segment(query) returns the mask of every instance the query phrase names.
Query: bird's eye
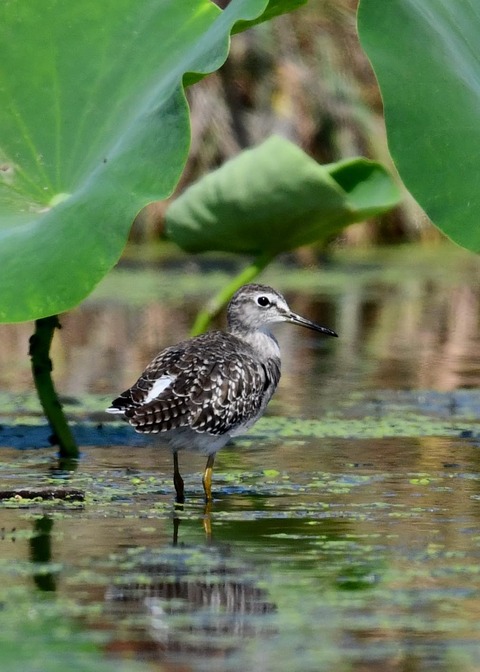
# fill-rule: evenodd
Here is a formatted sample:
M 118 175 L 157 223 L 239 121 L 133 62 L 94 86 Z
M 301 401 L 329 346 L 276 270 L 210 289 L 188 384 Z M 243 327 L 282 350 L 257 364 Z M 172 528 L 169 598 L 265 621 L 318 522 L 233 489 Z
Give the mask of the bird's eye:
M 262 307 L 266 307 L 270 305 L 270 300 L 265 296 L 261 296 L 257 298 L 257 304 Z

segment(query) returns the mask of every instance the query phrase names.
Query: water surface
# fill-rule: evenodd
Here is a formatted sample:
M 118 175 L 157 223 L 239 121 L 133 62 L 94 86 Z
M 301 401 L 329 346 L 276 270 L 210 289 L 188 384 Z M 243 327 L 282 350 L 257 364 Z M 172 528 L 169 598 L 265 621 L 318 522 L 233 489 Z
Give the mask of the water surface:
M 479 365 L 480 265 L 477 259 L 452 252 L 400 252 L 382 255 L 338 255 L 324 271 L 297 272 L 289 266 L 271 269 L 263 279 L 284 290 L 293 309 L 338 331 L 340 339 L 321 339 L 311 332 L 284 326 L 277 330 L 283 354 L 283 379 L 265 420 L 218 455 L 214 478 L 215 501 L 207 510 L 202 500 L 203 457 L 181 454 L 187 497 L 184 508 L 174 507 L 171 457 L 154 439 L 142 439 L 121 425 L 111 425 L 102 410 L 108 400 L 130 384 L 156 350 L 185 336 L 199 300 L 220 282 L 221 274 L 188 269 L 189 281 L 179 299 L 182 269 L 119 269 L 83 306 L 62 318 L 63 327 L 54 344 L 57 380 L 82 441 L 82 455 L 76 470 L 62 468 L 48 444 L 48 429 L 42 428 L 24 354 L 31 325 L 1 327 L 2 444 L 0 466 L 2 489 L 56 487 L 75 488 L 85 494 L 82 502 L 6 499 L 0 507 L 2 600 L 0 644 L 6 669 L 34 670 L 41 658 L 44 670 L 118 668 L 118 659 L 129 669 L 184 670 L 299 670 L 378 671 L 476 670 L 480 656 L 480 490 Z

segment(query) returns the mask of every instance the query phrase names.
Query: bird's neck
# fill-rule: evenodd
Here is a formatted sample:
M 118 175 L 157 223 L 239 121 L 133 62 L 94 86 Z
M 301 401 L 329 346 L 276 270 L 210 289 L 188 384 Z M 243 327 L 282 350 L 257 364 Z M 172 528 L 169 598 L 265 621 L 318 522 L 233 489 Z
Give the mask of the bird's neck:
M 269 359 L 280 360 L 280 351 L 278 343 L 274 335 L 265 327 L 252 331 L 232 329 L 231 333 L 250 345 L 258 354 L 263 359 Z

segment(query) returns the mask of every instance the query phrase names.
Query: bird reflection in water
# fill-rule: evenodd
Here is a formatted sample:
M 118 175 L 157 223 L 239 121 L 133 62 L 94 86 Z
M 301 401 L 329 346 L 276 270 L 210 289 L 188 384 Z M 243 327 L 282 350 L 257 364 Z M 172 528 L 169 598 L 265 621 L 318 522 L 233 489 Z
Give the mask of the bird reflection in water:
M 215 544 L 207 537 L 207 544 L 194 546 L 185 545 L 178 540 L 181 521 L 177 511 L 174 517 L 173 543 L 171 547 L 156 549 L 132 549 L 127 558 L 131 568 L 122 576 L 117 576 L 115 583 L 108 587 L 106 597 L 110 614 L 120 618 L 140 616 L 145 628 L 149 646 L 137 640 L 134 653 L 150 659 L 173 659 L 187 664 L 193 655 L 197 664 L 201 658 L 214 657 L 216 661 L 237 651 L 250 639 L 270 637 L 275 633 L 271 616 L 276 610 L 267 593 L 259 584 L 260 580 L 257 572 L 242 560 L 234 556 L 231 548 Z M 209 511 L 205 515 L 204 526 L 209 530 Z

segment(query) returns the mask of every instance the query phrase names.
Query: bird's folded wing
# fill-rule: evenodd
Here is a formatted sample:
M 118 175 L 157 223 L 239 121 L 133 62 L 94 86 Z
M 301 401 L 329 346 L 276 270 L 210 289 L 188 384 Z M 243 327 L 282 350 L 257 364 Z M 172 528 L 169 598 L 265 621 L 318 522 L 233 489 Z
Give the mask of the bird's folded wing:
M 207 432 L 213 434 L 222 434 L 244 423 L 260 411 L 265 390 L 270 384 L 265 367 L 246 353 L 220 347 L 210 338 L 209 343 L 200 348 L 188 341 L 166 349 L 154 359 L 134 385 L 112 402 L 111 411 L 123 414 L 139 432 L 160 432 L 183 427 L 190 427 L 198 432 Z

